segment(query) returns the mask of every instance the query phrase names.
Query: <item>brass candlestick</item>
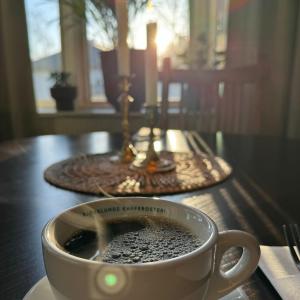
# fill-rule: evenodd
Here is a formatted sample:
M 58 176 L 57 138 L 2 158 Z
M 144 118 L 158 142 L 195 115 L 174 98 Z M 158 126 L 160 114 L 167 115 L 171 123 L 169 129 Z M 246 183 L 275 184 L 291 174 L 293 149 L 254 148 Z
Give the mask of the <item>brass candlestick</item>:
M 146 154 L 141 157 L 137 157 L 133 162 L 130 167 L 131 169 L 136 170 L 144 170 L 150 173 L 154 173 L 172 171 L 175 167 L 175 163 L 169 160 L 161 158 L 159 154 L 155 151 L 154 142 L 155 137 L 154 136 L 154 131 L 155 125 L 158 120 L 158 105 L 145 105 L 146 113 L 146 117 L 149 124 L 150 130 L 149 143 L 148 148 Z
M 122 119 L 122 127 L 123 139 L 123 143 L 121 151 L 117 157 L 113 157 L 112 160 L 124 163 L 129 163 L 133 161 L 137 153 L 135 147 L 131 143 L 130 139 L 129 124 L 128 113 L 129 115 L 129 105 L 134 101 L 133 97 L 129 95 L 129 92 L 131 85 L 129 76 L 120 76 L 119 83 L 120 95 L 118 99 L 121 107 Z

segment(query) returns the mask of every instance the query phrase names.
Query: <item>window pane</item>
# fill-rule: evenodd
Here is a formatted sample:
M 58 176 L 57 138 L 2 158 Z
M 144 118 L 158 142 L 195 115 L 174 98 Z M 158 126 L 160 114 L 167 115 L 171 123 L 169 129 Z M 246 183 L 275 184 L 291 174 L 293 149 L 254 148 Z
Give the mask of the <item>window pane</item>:
M 100 50 L 98 47 L 97 43 L 93 40 L 89 39 L 90 36 L 88 34 L 88 42 L 89 62 L 89 66 L 90 70 L 89 74 L 90 78 L 90 85 L 91 101 L 94 102 L 106 102 L 106 100 L 104 90 L 104 86 L 102 70 L 101 65 L 100 54 Z
M 216 57 L 215 59 L 217 68 L 222 69 L 225 67 L 225 54 L 227 47 L 227 36 L 228 16 L 229 0 L 222 0 L 217 2 L 217 18 L 216 23 L 217 21 L 216 36 Z
M 32 63 L 33 79 L 37 110 L 41 110 L 51 108 L 55 106 L 50 94 L 50 87 L 54 84 L 49 79 L 50 73 L 52 72 L 61 70 L 61 46 L 60 37 L 59 14 L 59 5 L 58 0 L 25 0 L 27 20 L 29 39 L 30 52 Z
M 91 102 L 106 102 L 106 97 L 105 97 L 103 77 L 101 65 L 100 54 L 101 49 L 113 48 L 113 45 L 110 45 L 104 30 L 102 21 L 101 23 L 96 21 L 95 16 L 99 17 L 99 21 L 101 18 L 95 9 L 94 11 L 92 6 L 88 2 L 87 17 L 87 35 L 89 51 L 90 82 Z

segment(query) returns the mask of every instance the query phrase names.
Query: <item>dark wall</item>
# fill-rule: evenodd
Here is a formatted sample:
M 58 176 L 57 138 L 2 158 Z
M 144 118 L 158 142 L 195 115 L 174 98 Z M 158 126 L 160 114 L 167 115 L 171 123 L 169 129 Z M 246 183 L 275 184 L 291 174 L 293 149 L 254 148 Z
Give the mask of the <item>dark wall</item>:
M 5 66 L 4 50 L 2 46 L 4 44 L 3 39 L 3 25 L 0 17 L 0 141 L 8 139 L 12 137 L 12 131 L 11 120 L 10 109 L 8 99 L 8 97 L 7 80 L 5 75 L 6 65 Z M 1 14 L 1 9 L 2 9 L 0 4 L 0 16 Z

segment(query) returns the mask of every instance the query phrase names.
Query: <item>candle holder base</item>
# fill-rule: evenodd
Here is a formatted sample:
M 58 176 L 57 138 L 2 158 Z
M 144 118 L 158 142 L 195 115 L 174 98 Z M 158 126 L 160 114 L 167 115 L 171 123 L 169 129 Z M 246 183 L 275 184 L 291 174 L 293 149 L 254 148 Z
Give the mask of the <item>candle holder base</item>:
M 155 151 L 154 144 L 155 137 L 154 132 L 154 128 L 158 118 L 158 105 L 145 105 L 146 113 L 146 117 L 148 120 L 150 131 L 149 138 L 149 142 L 147 152 L 142 155 L 139 155 L 133 162 L 130 166 L 130 169 L 135 170 L 140 170 L 145 171 L 149 173 L 159 173 L 172 171 L 176 166 L 175 162 L 164 158 L 158 153 Z
M 130 166 L 131 171 L 132 170 L 143 170 L 149 173 L 160 173 L 167 172 L 171 171 L 175 169 L 176 165 L 173 161 L 167 159 L 159 158 L 159 155 L 158 157 L 154 159 L 150 159 L 146 157 L 141 158 L 137 157 Z
M 130 144 L 128 145 L 122 149 L 122 151 L 116 155 L 110 157 L 110 161 L 116 163 L 126 163 L 124 164 L 130 163 L 135 159 L 137 155 L 137 151 L 136 150 L 132 144 Z

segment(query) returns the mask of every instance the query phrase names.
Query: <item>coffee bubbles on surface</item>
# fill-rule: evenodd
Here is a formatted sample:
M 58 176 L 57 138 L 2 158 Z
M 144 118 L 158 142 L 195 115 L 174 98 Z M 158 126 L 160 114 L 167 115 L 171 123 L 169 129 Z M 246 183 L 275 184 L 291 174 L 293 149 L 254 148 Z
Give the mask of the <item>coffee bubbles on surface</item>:
M 177 257 L 191 252 L 203 244 L 202 240 L 191 232 L 185 227 L 166 218 L 153 216 L 140 217 L 116 219 L 106 222 L 106 231 L 105 245 L 100 254 L 99 247 L 99 236 L 95 231 L 82 230 L 77 232 L 68 239 L 64 244 L 64 249 L 69 253 L 76 256 L 87 259 L 97 260 L 109 263 L 118 263 L 125 264 L 146 263 L 160 261 Z

